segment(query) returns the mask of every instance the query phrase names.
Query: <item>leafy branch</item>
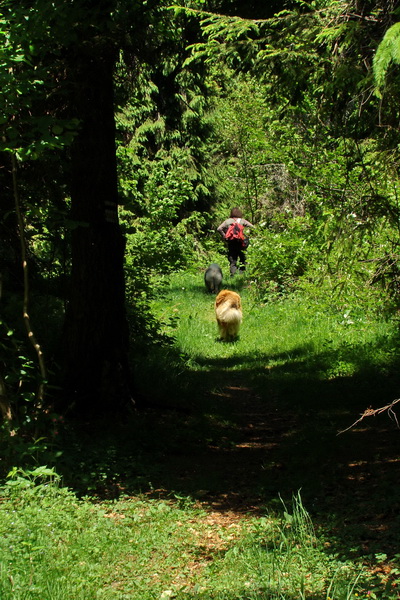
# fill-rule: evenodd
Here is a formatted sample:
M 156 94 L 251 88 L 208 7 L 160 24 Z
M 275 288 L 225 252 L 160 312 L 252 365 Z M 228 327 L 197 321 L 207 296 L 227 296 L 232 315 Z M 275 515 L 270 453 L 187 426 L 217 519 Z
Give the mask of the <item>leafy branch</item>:
M 400 64 L 400 22 L 390 27 L 385 34 L 384 37 L 379 45 L 373 60 L 373 66 L 375 81 L 377 89 L 377 96 L 381 95 L 378 89 L 382 87 L 391 63 Z

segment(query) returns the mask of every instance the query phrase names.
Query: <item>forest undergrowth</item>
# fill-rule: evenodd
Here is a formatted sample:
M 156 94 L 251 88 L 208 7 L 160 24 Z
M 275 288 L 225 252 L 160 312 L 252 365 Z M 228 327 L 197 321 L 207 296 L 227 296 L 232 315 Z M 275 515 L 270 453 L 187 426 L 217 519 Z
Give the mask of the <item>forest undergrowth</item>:
M 36 441 L 30 448 L 31 465 L 12 468 L 1 493 L 0 592 L 1 599 L 113 598 L 132 599 L 296 600 L 393 599 L 399 598 L 398 429 L 387 411 L 376 417 L 368 417 L 346 431 L 367 407 L 382 407 L 398 397 L 398 328 L 396 320 L 380 318 L 346 306 L 333 308 L 297 296 L 261 303 L 255 300 L 250 279 L 243 275 L 223 282 L 242 295 L 244 317 L 238 340 L 232 343 L 219 342 L 213 307 L 214 297 L 206 292 L 200 270 L 178 274 L 156 281 L 151 309 L 169 343 L 157 340 L 134 361 L 138 403 L 130 417 L 106 422 L 65 423 L 56 437 Z

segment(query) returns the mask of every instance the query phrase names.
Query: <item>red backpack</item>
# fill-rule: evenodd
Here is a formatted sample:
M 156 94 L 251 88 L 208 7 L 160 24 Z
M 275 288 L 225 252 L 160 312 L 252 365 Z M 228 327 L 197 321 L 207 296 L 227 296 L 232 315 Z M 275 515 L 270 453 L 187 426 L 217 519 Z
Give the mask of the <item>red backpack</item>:
M 243 248 L 247 247 L 246 240 L 244 233 L 244 226 L 240 223 L 240 218 L 229 226 L 225 235 L 225 240 L 232 241 L 236 240 L 241 243 Z

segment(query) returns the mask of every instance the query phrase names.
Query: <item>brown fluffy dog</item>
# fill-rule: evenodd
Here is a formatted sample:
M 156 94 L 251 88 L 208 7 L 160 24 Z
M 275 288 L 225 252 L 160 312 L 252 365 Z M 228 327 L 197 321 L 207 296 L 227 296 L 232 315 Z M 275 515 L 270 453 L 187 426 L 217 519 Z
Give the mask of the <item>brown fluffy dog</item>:
M 237 337 L 242 320 L 242 309 L 240 296 L 235 292 L 228 290 L 223 290 L 216 296 L 215 307 L 215 312 L 221 339 L 225 341 L 232 341 Z

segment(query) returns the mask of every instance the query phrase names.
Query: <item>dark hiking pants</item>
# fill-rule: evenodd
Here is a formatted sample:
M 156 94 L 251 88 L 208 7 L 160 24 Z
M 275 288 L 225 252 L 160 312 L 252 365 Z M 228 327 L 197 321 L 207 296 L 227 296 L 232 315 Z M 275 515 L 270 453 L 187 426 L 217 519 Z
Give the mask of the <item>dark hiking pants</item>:
M 233 241 L 228 243 L 228 258 L 230 269 L 230 274 L 233 275 L 235 274 L 238 268 L 237 263 L 240 262 L 239 270 L 244 272 L 246 264 L 246 259 L 245 254 L 243 250 L 241 242 Z

